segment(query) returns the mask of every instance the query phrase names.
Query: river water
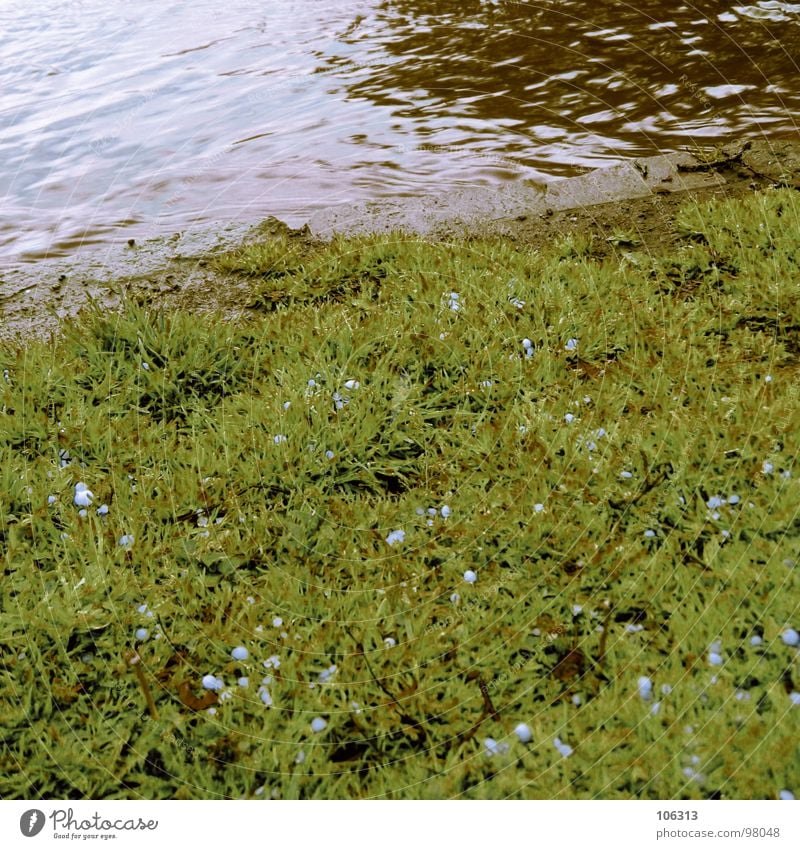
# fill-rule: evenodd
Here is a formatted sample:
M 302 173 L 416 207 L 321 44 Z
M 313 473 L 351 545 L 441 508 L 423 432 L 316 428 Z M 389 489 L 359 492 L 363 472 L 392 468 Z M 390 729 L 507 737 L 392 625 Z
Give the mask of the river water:
M 402 195 L 418 195 L 466 185 L 495 187 L 513 180 L 549 181 L 638 155 L 733 140 L 745 134 L 778 138 L 797 134 L 800 111 L 800 2 L 668 4 L 662 1 L 556 0 L 529 3 L 494 0 L 191 0 L 0 0 L 0 258 L 16 262 L 75 253 L 80 247 L 166 234 L 190 227 L 276 215 L 296 226 L 322 206 Z

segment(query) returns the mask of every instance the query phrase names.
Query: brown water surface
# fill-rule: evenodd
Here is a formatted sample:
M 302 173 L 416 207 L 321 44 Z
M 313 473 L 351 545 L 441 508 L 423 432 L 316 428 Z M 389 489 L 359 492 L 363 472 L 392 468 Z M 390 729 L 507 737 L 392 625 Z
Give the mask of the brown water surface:
M 485 0 L 289 0 L 208 2 L 89 0 L 0 1 L 0 254 L 7 262 L 70 254 L 82 247 L 170 233 L 183 228 L 277 216 L 299 225 L 318 207 L 400 195 L 420 195 L 465 185 L 496 187 L 513 180 L 549 181 L 631 157 L 693 145 L 730 142 L 744 135 L 778 138 L 797 134 L 800 109 L 800 4 L 767 0 L 743 6 L 728 2 L 674 5 L 648 0 L 629 4 L 605 0 L 526 3 Z

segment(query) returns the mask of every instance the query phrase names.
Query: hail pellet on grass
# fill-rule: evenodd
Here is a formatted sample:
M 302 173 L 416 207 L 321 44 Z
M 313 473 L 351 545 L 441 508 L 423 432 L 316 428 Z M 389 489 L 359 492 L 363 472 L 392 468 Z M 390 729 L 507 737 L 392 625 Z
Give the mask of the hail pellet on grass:
M 800 290 L 797 285 L 798 192 L 776 189 L 736 202 L 689 203 L 677 218 L 683 240 L 666 254 L 629 251 L 607 259 L 558 249 L 537 251 L 501 239 L 444 243 L 393 235 L 309 244 L 279 238 L 208 259 L 248 292 L 246 312 L 237 320 L 125 304 L 113 315 L 90 309 L 50 341 L 0 348 L 0 533 L 3 564 L 0 688 L 8 769 L 0 770 L 2 798 L 254 798 L 352 798 L 790 798 L 796 791 L 798 619 L 796 379 L 800 346 Z M 147 682 L 160 721 L 151 721 L 140 678 Z M 135 676 L 125 660 L 131 650 L 141 659 Z

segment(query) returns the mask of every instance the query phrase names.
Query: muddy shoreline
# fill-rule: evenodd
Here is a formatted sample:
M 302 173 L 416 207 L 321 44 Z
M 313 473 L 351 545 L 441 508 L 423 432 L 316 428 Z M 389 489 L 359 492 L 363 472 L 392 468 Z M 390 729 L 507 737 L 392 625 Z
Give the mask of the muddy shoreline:
M 675 211 L 688 200 L 739 196 L 779 185 L 800 189 L 800 139 L 779 141 L 746 140 L 722 150 L 680 153 L 635 160 L 543 186 L 525 181 L 497 190 L 461 190 L 442 195 L 335 207 L 315 213 L 302 229 L 292 229 L 273 217 L 258 224 L 231 225 L 221 229 L 181 233 L 140 243 L 124 243 L 90 251 L 71 259 L 54 259 L 0 271 L 0 340 L 22 342 L 32 336 L 47 336 L 57 330 L 60 319 L 75 314 L 91 300 L 106 309 L 115 309 L 126 296 L 155 306 L 170 306 L 196 312 L 221 311 L 230 317 L 242 314 L 252 282 L 214 272 L 208 261 L 215 254 L 276 235 L 286 235 L 310 246 L 339 232 L 349 235 L 398 231 L 435 240 L 500 237 L 533 247 L 544 246 L 568 234 L 596 237 L 598 256 L 620 250 L 618 236 L 633 237 L 641 249 L 662 252 L 675 247 L 680 239 L 673 226 Z

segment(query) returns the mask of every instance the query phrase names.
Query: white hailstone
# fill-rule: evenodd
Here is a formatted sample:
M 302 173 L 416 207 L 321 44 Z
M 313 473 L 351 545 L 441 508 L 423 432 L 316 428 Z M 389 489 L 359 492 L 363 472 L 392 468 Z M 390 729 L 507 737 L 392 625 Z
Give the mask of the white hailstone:
M 717 652 L 711 651 L 708 656 L 708 660 L 709 664 L 717 666 L 723 664 L 723 657 Z
M 355 701 L 351 701 L 350 705 L 356 714 L 361 714 L 361 709 L 359 703 Z
M 580 706 L 582 703 L 582 699 L 580 695 L 575 693 L 572 697 L 572 703 L 576 706 Z
M 728 539 L 731 537 L 731 533 L 728 529 L 723 529 L 721 533 L 723 537 L 723 538 Z
M 246 599 L 247 603 L 250 604 L 255 604 L 255 598 L 251 596 L 248 596 Z
M 636 624 L 628 623 L 625 627 L 625 631 L 628 633 L 637 633 L 644 630 L 644 626 L 640 624 Z
M 541 503 L 536 503 L 533 508 L 535 513 L 539 513 L 543 512 L 545 506 Z
M 772 382 L 773 378 L 772 375 L 768 374 L 764 377 L 765 382 L 770 383 L 768 382 Z
M 246 648 L 242 646 L 238 646 L 232 650 L 231 655 L 234 660 L 242 661 L 246 660 L 249 656 L 249 652 Z
M 106 515 L 109 513 L 109 509 L 108 505 L 104 504 L 103 503 L 96 511 L 97 515 Z
M 283 624 L 283 620 L 281 617 L 277 616 L 273 618 L 272 623 L 273 627 L 281 627 Z
M 149 634 L 148 630 L 145 628 L 138 628 L 135 633 L 135 638 L 141 641 L 146 640 Z
M 441 516 L 444 518 L 448 518 L 451 514 L 451 509 L 448 505 L 444 505 L 441 509 Z
M 794 794 L 790 790 L 786 789 L 782 789 L 779 793 L 779 800 L 794 800 L 795 798 Z
M 436 508 L 430 507 L 427 511 L 429 516 L 436 516 L 437 512 Z
M 121 536 L 118 542 L 120 546 L 125 547 L 129 547 L 134 543 L 134 539 L 133 535 L 127 534 Z
M 209 707 L 206 712 L 210 715 L 212 716 L 216 715 L 217 711 L 215 707 Z
M 451 594 L 450 599 L 451 603 L 456 604 L 460 601 L 460 595 L 455 592 Z
M 791 471 L 787 469 L 781 471 L 781 477 L 785 479 L 790 479 L 791 477 Z
M 394 545 L 397 543 L 402 543 L 405 538 L 405 530 L 399 529 L 390 532 L 385 540 L 388 545 Z
M 335 455 L 333 451 L 329 449 L 325 453 L 325 455 L 326 459 L 330 460 L 334 459 Z
M 307 382 L 307 386 L 310 388 L 314 388 L 317 385 L 315 380 L 310 378 Z
M 718 520 L 720 517 L 720 513 L 716 511 L 712 512 L 711 517 L 714 521 Z
M 54 504 L 57 500 L 56 496 L 54 495 L 50 495 L 47 500 L 48 504 Z
M 383 641 L 386 648 L 391 648 L 396 646 L 396 640 L 390 636 L 386 636 Z
M 145 602 L 145 604 L 140 605 L 137 607 L 137 611 L 141 614 L 145 615 L 148 611 L 148 606 Z
M 566 423 L 571 423 L 574 421 L 575 417 L 572 413 L 567 413 L 564 418 Z
M 649 701 L 652 697 L 652 689 L 653 685 L 651 679 L 646 676 L 641 676 L 638 680 L 637 684 L 640 697 L 645 701 Z
M 794 691 L 789 694 L 789 698 L 793 706 L 800 706 L 800 692 Z
M 283 408 L 284 410 L 288 410 L 290 408 L 291 404 L 291 402 L 289 401 L 285 401 L 283 404 Z
M 303 750 L 300 750 L 297 755 L 295 759 L 294 763 L 298 765 L 302 765 L 305 760 L 305 754 Z
M 763 642 L 763 638 L 759 635 L 753 635 L 750 640 L 750 644 L 753 646 L 760 646 Z
M 261 682 L 262 686 L 268 687 L 268 686 L 272 684 L 273 680 L 272 676 L 267 675 L 263 678 Z
M 311 731 L 314 733 L 319 733 L 323 731 L 327 725 L 326 719 L 319 717 L 316 718 L 311 721 Z
M 629 479 L 633 477 L 633 474 L 629 471 L 623 471 L 619 474 L 622 478 Z
M 337 665 L 331 665 L 328 669 L 324 670 L 318 674 L 318 679 L 319 683 L 324 683 L 328 682 L 335 673 L 337 669 Z
M 92 500 L 94 497 L 93 493 L 82 483 L 78 483 L 75 485 L 74 496 L 74 505 L 80 507 L 87 507 L 91 505 Z
M 287 437 L 283 434 L 279 434 L 274 436 L 274 443 L 277 444 L 281 444 L 286 442 L 287 441 Z
M 268 707 L 273 705 L 273 700 L 270 693 L 264 686 L 259 689 L 259 695 L 263 703 Z
M 587 405 L 592 403 L 592 400 L 590 396 L 584 396 L 583 398 L 583 402 Z
M 492 738 L 486 738 L 484 741 L 485 753 L 488 757 L 505 754 L 509 750 L 510 746 L 508 743 L 504 742 L 499 743 Z
M 581 605 L 575 604 L 572 608 L 572 612 L 574 616 L 577 616 L 582 613 L 583 609 Z
M 249 686 L 249 678 L 245 676 L 238 678 L 237 683 L 239 687 L 245 688 Z
M 511 304 L 519 309 L 524 308 L 526 302 L 517 297 L 510 297 L 509 300 Z
M 570 338 L 567 342 L 565 346 L 565 350 L 569 351 L 573 351 L 577 349 L 578 345 L 578 338 Z
M 786 645 L 794 647 L 800 645 L 800 634 L 793 628 L 788 628 L 782 635 L 782 640 Z
M 731 494 L 727 499 L 728 504 L 734 505 L 740 502 L 740 497 L 736 494 Z
M 477 581 L 477 577 L 476 573 L 472 570 L 466 570 L 463 575 L 464 581 L 468 583 L 474 583 Z
M 482 381 L 480 385 L 483 388 L 490 388 L 494 385 L 492 381 L 487 379 L 487 380 Z
M 88 513 L 86 509 L 82 509 L 80 510 L 79 511 L 79 516 L 83 518 L 87 517 Z
M 655 531 L 651 529 L 648 529 L 644 531 L 644 536 L 647 538 L 654 538 L 656 535 Z
M 149 371 L 150 369 L 150 364 L 145 361 L 144 360 L 141 364 L 142 369 Z
M 661 688 L 662 694 L 666 696 L 667 695 L 669 695 L 672 691 L 672 686 L 668 684 L 664 684 Z
M 263 666 L 268 669 L 276 669 L 280 667 L 280 658 L 276 655 L 271 656 L 263 662 Z
M 774 470 L 774 465 L 768 461 L 764 461 L 762 468 L 762 472 L 765 474 L 771 474 Z
M 723 499 L 718 496 L 713 496 L 707 500 L 707 505 L 709 509 L 714 509 L 720 507 L 723 503 Z
M 358 380 L 350 379 L 344 382 L 344 387 L 348 390 L 356 390 L 360 387 L 360 383 Z
M 426 511 L 425 512 L 425 508 L 421 507 L 417 507 L 415 511 L 416 515 L 420 516 L 424 516 Z
M 590 452 L 596 450 L 597 446 L 595 442 L 590 440 L 587 444 L 587 448 Z
M 203 688 L 211 690 L 219 690 L 224 687 L 224 683 L 221 679 L 209 674 L 203 676 L 202 683 Z
M 426 521 L 426 525 L 430 527 L 432 527 L 434 523 L 433 524 L 433 520 L 430 520 L 430 519 Z
M 524 338 L 522 341 L 522 345 L 525 350 L 529 349 L 533 347 L 533 345 L 532 341 L 528 338 Z
M 567 757 L 571 755 L 573 751 L 572 747 L 567 744 L 563 743 L 560 738 L 556 737 L 553 742 L 555 747 L 563 757 Z
M 522 744 L 526 744 L 532 741 L 533 737 L 532 731 L 526 723 L 519 723 L 514 729 L 514 733 Z

